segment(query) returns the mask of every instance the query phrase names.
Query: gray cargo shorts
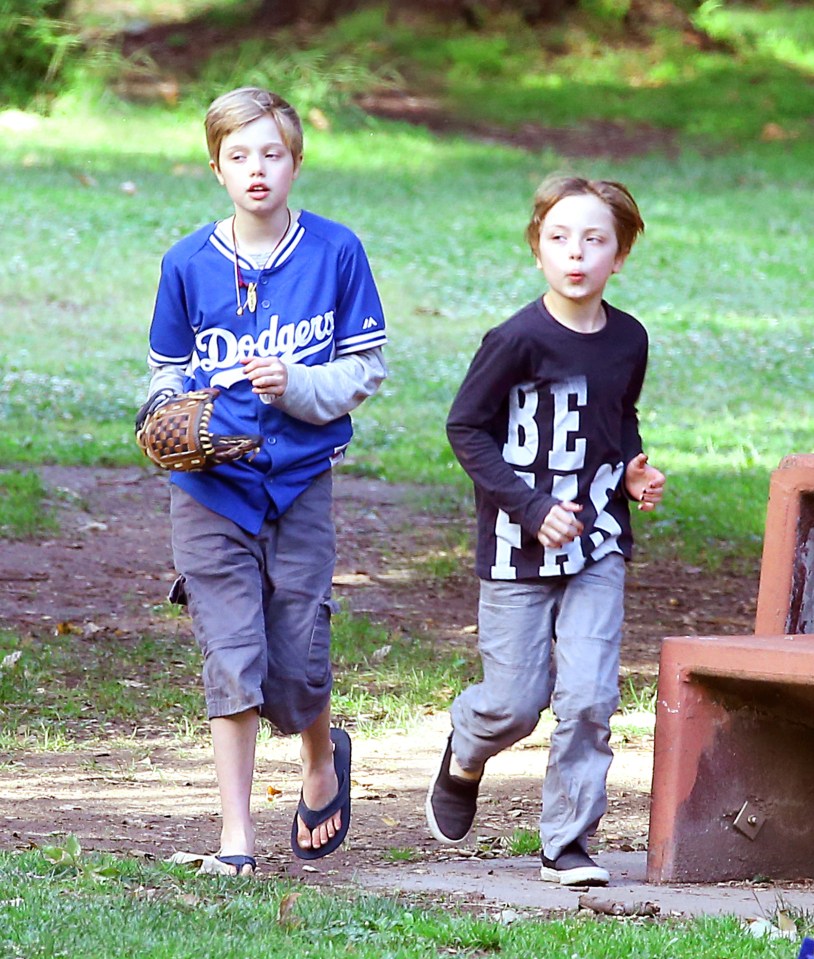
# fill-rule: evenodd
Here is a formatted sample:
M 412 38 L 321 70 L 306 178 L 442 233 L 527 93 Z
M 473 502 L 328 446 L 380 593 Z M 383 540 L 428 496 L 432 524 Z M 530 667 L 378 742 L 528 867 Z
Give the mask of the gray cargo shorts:
M 332 477 L 330 471 L 319 476 L 279 519 L 266 521 L 257 536 L 249 533 L 230 520 L 206 508 L 177 486 L 171 485 L 172 546 L 176 569 L 182 578 L 196 637 L 203 654 L 203 677 L 208 718 L 231 716 L 254 707 L 283 733 L 297 733 L 311 725 L 329 701 L 332 684 L 330 653 L 331 586 L 335 562 L 335 531 L 332 516 Z

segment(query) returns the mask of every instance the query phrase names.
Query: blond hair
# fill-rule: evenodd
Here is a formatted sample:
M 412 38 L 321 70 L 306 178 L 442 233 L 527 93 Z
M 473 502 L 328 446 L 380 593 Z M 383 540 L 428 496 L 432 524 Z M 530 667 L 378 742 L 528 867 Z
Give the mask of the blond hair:
M 525 237 L 535 258 L 539 253 L 540 233 L 544 218 L 554 205 L 567 196 L 584 195 L 594 195 L 608 205 L 613 217 L 619 252 L 625 256 L 629 253 L 638 236 L 644 232 L 645 226 L 635 200 L 627 188 L 619 182 L 604 180 L 592 180 L 576 176 L 554 174 L 546 178 L 534 194 L 532 217 L 525 231 Z
M 205 118 L 206 141 L 210 157 L 215 166 L 219 166 L 219 151 L 224 138 L 249 123 L 264 116 L 270 116 L 277 124 L 284 143 L 291 153 L 296 165 L 301 158 L 303 151 L 303 133 L 301 121 L 295 109 L 280 96 L 270 91 L 254 87 L 242 87 L 220 96 L 211 103 Z

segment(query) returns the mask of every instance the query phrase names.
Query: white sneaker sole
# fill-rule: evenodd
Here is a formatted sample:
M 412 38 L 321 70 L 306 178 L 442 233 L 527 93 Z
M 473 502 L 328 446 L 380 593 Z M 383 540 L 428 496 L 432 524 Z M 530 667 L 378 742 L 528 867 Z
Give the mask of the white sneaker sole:
M 579 867 L 568 870 L 558 870 L 541 865 L 540 876 L 543 881 L 556 883 L 566 886 L 606 886 L 609 882 L 609 872 L 597 866 L 589 866 Z

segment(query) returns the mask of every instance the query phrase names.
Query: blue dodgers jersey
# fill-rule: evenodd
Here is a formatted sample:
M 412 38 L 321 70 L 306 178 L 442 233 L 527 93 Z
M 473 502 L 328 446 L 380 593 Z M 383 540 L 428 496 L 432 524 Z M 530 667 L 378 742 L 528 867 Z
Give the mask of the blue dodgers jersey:
M 348 228 L 303 210 L 268 264 L 260 271 L 241 256 L 238 260 L 240 282 L 257 285 L 255 309 L 248 309 L 247 285 L 236 288 L 235 253 L 211 223 L 179 241 L 164 256 L 150 334 L 150 365 L 176 365 L 185 371 L 184 389 L 220 388 L 210 427 L 213 434 L 261 434 L 265 441 L 256 456 L 204 472 L 175 474 L 170 478 L 202 504 L 256 534 L 265 519 L 280 516 L 316 476 L 340 460 L 353 435 L 349 414 L 322 426 L 305 423 L 260 400 L 243 373 L 241 357 L 276 356 L 288 364 L 297 363 L 313 366 L 330 362 L 334 357 L 379 347 L 386 342 L 384 315 L 378 293 L 362 243 Z M 237 314 L 238 290 L 243 313 Z

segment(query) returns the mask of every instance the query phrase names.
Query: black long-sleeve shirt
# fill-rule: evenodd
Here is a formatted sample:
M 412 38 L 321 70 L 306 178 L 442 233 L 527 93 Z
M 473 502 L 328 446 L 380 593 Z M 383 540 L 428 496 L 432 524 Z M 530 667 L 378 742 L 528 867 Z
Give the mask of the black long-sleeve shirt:
M 555 321 L 539 298 L 485 335 L 454 401 L 447 422 L 447 434 L 455 454 L 475 485 L 478 535 L 475 572 L 483 579 L 529 580 L 574 573 L 614 551 L 630 559 L 632 539 L 628 501 L 623 491 L 624 469 L 641 450 L 636 405 L 646 372 L 648 341 L 644 327 L 630 315 L 603 303 L 608 321 L 601 330 L 588 334 L 576 332 Z M 561 548 L 544 549 L 535 537 L 553 504 L 569 500 L 580 504 L 584 531 L 577 540 Z

